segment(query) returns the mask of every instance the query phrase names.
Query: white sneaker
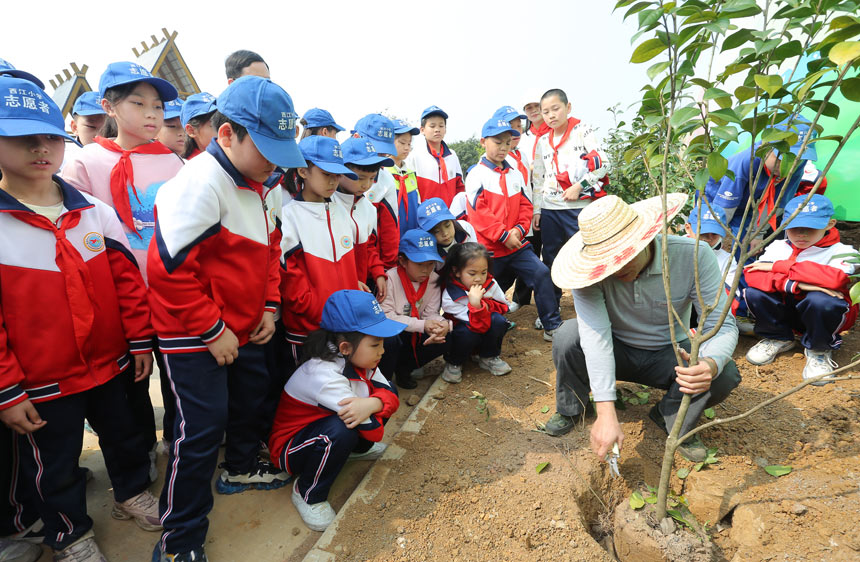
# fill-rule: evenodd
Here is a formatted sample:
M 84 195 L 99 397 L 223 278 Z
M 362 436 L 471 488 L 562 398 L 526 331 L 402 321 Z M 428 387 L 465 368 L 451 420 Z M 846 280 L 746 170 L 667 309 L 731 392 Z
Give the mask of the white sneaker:
M 498 356 L 494 357 L 488 358 L 479 358 L 478 365 L 481 368 L 488 371 L 495 376 L 501 376 L 510 373 L 512 369 L 510 365 Z
M 794 340 L 787 341 L 771 339 L 763 339 L 753 346 L 746 355 L 747 361 L 755 365 L 764 365 L 773 362 L 777 355 L 781 353 L 792 349 L 796 345 Z
M 89 531 L 79 539 L 61 551 L 55 551 L 53 557 L 53 562 L 107 562 L 106 558 L 102 554 L 95 540 L 93 532 Z
M 754 320 L 748 317 L 736 317 L 735 321 L 740 335 L 749 336 L 755 336 L 754 327 L 755 327 Z
M 520 305 L 519 304 L 515 302 L 511 302 L 509 305 L 508 313 L 513 313 L 520 309 Z
M 291 496 L 292 501 L 302 519 L 308 528 L 315 531 L 323 532 L 334 519 L 336 514 L 329 502 L 325 501 L 314 504 L 308 504 L 297 491 L 297 481 L 293 488 Z
M 42 550 L 39 545 L 21 540 L 17 540 L 6 538 L 0 538 L 0 561 L 21 562 L 36 562 L 41 556 Z
M 374 442 L 370 449 L 362 453 L 356 453 L 354 452 L 349 455 L 349 460 L 374 460 L 379 459 L 387 448 L 387 444 L 380 442 Z
M 546 341 L 552 342 L 553 340 L 554 334 L 557 332 L 558 328 L 557 328 L 553 330 L 545 330 L 543 334 L 543 339 Z
M 162 530 L 159 514 L 159 500 L 147 490 L 123 502 L 114 502 L 114 506 L 111 512 L 111 516 L 115 519 L 124 520 L 132 519 L 141 528 L 146 531 L 158 531 Z
M 537 330 L 541 330 L 543 329 L 543 325 L 539 317 L 537 319 L 536 317 L 534 324 L 534 328 Z
M 805 380 L 832 372 L 838 365 L 831 359 L 831 350 L 821 351 L 816 351 L 805 348 L 804 353 L 806 357 L 806 364 L 802 372 L 802 378 Z M 825 379 L 820 381 L 811 383 L 814 386 L 823 386 L 832 382 Z
M 410 372 L 410 376 L 414 379 L 417 380 L 425 377 L 427 375 L 426 374 L 423 367 L 419 367 Z
M 462 382 L 462 366 L 453 365 L 447 362 L 441 376 L 444 381 L 450 383 L 456 384 Z

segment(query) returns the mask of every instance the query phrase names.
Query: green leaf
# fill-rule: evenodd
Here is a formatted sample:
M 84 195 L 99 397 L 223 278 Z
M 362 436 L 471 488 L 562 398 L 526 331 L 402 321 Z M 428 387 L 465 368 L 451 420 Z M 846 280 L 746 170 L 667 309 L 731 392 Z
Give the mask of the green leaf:
M 703 168 L 698 171 L 695 176 L 694 183 L 696 189 L 700 191 L 704 189 L 710 177 L 707 168 Z
M 639 29 L 648 28 L 656 24 L 660 17 L 663 15 L 663 11 L 658 8 L 657 9 L 643 10 L 638 13 L 639 25 Z
M 676 128 L 681 124 L 701 114 L 699 107 L 683 107 L 676 110 L 670 118 L 669 123 L 671 126 Z
M 851 101 L 860 102 L 860 77 L 854 77 L 843 81 L 840 87 L 840 91 L 845 98 Z
M 682 480 L 686 478 L 690 473 L 690 469 L 688 468 L 680 468 L 677 472 L 677 477 Z
M 860 303 L 860 283 L 856 283 L 849 289 L 849 295 L 853 304 L 857 304 Z
M 729 122 L 733 122 L 738 124 L 742 124 L 741 120 L 732 108 L 726 108 L 710 112 L 710 116 L 715 116 Z
M 784 59 L 800 55 L 803 49 L 801 44 L 798 40 L 793 40 L 779 46 L 773 53 L 772 59 L 784 60 Z
M 755 83 L 762 89 L 772 96 L 782 87 L 783 83 L 782 78 L 777 75 L 769 75 L 755 74 L 754 79 Z
M 705 463 L 703 462 L 699 462 L 694 465 L 693 470 L 697 472 L 701 470 L 705 465 Z
M 646 2 L 642 1 L 644 2 L 639 2 L 630 7 L 624 15 L 623 20 L 630 16 L 642 10 L 652 4 L 650 2 Z M 617 4 L 615 8 L 619 7 Z
M 539 411 L 542 413 L 547 413 L 549 410 L 549 406 L 545 406 Z
M 746 86 L 739 86 L 734 92 L 739 102 L 743 102 L 754 97 L 756 93 L 756 89 L 752 87 Z
M 855 24 L 860 23 L 856 17 L 844 15 L 836 18 L 830 23 L 829 29 L 833 30 L 848 27 Z
M 788 177 L 788 173 L 791 168 L 794 164 L 795 158 L 796 160 L 796 155 L 790 152 L 787 152 L 782 155 L 780 166 L 780 173 L 782 177 Z M 789 143 L 793 145 L 796 140 Z
M 635 392 L 635 394 L 638 398 L 639 400 L 639 404 L 647 404 L 650 398 L 650 392 L 640 391 Z
M 721 140 L 737 142 L 738 138 L 738 134 L 737 130 L 732 127 L 724 126 L 717 126 L 712 128 L 711 132 L 713 136 L 714 136 Z
M 707 166 L 709 175 L 715 180 L 719 181 L 725 174 L 728 167 L 727 159 L 717 152 L 713 152 L 708 155 L 708 164 Z
M 649 80 L 652 80 L 658 75 L 668 68 L 670 62 L 666 61 L 662 61 L 664 62 L 659 62 L 651 66 L 647 71 L 647 75 L 649 78 Z
M 723 40 L 721 52 L 727 50 L 735 48 L 752 39 L 752 32 L 748 29 L 741 29 L 729 35 Z
M 640 509 L 645 506 L 645 501 L 639 491 L 635 491 L 631 496 L 630 501 L 629 499 L 630 507 L 634 510 Z
M 770 465 L 763 468 L 769 474 L 775 477 L 779 477 L 788 474 L 792 472 L 792 466 L 774 465 Z
M 679 510 L 669 509 L 671 510 L 667 510 L 667 514 L 668 514 L 674 519 L 686 527 L 691 528 L 689 523 L 683 516 Z
M 829 51 L 828 58 L 835 63 L 839 65 L 852 61 L 860 57 L 860 41 L 844 41 L 833 46 Z
M 539 474 L 543 471 L 548 467 L 550 463 L 548 462 L 543 462 L 538 464 L 535 468 L 537 473 Z
M 816 112 L 821 110 L 822 114 L 828 117 L 832 117 L 834 119 L 838 119 L 840 112 L 840 108 L 835 104 L 830 102 L 826 102 L 823 100 L 814 99 L 806 102 L 806 106 Z
M 707 419 L 714 419 L 715 415 L 715 411 L 714 408 L 707 408 L 703 411 L 704 415 Z
M 731 97 L 731 94 L 719 88 L 713 87 L 709 88 L 704 92 L 703 99 L 704 100 L 714 99 L 724 97 Z
M 641 43 L 634 51 L 629 62 L 636 63 L 641 63 L 650 60 L 668 48 L 659 38 L 651 38 Z
M 646 503 L 651 504 L 656 504 L 657 500 L 658 500 L 657 496 L 653 494 L 645 498 Z

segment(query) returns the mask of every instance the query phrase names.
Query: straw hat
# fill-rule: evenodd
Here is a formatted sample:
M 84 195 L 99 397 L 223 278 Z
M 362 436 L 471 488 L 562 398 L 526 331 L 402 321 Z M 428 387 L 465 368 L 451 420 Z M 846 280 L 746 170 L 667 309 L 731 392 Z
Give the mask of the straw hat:
M 552 280 L 558 287 L 577 289 L 592 285 L 608 277 L 622 268 L 649 244 L 661 230 L 664 218 L 660 195 L 629 205 L 615 195 L 608 195 L 593 202 L 584 209 L 579 216 L 579 231 L 564 245 L 555 259 L 552 269 Z M 681 211 L 688 196 L 682 193 L 669 193 L 667 197 L 667 216 L 669 220 Z

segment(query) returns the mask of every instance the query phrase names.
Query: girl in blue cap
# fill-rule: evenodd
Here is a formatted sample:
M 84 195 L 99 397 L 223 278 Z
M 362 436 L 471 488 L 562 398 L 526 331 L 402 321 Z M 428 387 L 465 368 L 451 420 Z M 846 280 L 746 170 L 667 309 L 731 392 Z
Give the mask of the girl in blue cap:
M 216 100 L 214 96 L 206 92 L 202 92 L 188 97 L 182 107 L 180 114 L 180 122 L 187 138 L 182 156 L 185 160 L 189 160 L 200 154 L 216 136 L 216 132 L 211 123 L 211 119 L 216 110 Z
M 279 467 L 298 477 L 293 487 L 292 500 L 306 525 L 312 530 L 323 531 L 336 516 L 327 499 L 331 486 L 349 458 L 370 460 L 379 458 L 387 446 L 381 443 L 385 423 L 399 406 L 396 390 L 377 368 L 384 352 L 383 341 L 402 332 L 406 325 L 386 318 L 379 304 L 371 294 L 355 289 L 334 292 L 326 301 L 319 330 L 312 333 L 304 346 L 303 363 L 284 386 L 269 444 L 273 462 Z

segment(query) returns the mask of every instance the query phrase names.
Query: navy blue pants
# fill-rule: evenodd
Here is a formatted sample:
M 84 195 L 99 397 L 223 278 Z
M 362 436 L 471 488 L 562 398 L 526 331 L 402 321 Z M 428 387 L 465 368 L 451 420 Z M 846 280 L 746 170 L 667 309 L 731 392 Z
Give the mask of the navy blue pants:
M 561 317 L 559 311 L 559 296 L 555 294 L 556 289 L 552 282 L 549 269 L 528 246 L 524 246 L 511 254 L 505 256 L 493 258 L 493 274 L 500 286 L 505 286 L 509 287 L 515 277 L 526 283 L 533 291 L 538 314 L 545 330 L 552 330 L 558 328 L 561 324 Z
M 526 283 L 524 279 L 517 277 L 514 287 L 513 301 L 520 305 L 527 305 L 531 303 L 532 289 Z M 528 242 L 531 249 L 536 255 L 540 256 L 542 246 L 540 230 L 534 230 L 531 236 L 525 237 Z M 502 286 L 503 291 L 507 291 L 508 287 Z
M 428 336 L 424 334 L 417 334 L 417 342 L 414 350 L 412 345 L 414 333 L 405 331 L 395 336 L 384 338 L 384 353 L 378 368 L 387 379 L 392 380 L 396 373 L 409 374 L 413 370 L 426 364 L 445 353 L 453 335 L 449 334 L 446 338 L 446 342 L 440 344 L 422 345 Z
M 85 417 L 96 432 L 116 501 L 121 502 L 131 498 L 146 490 L 149 484 L 149 459 L 142 434 L 130 409 L 126 391 L 126 382 L 121 373 L 108 382 L 87 391 L 35 404 L 41 418 L 47 422 L 42 428 L 28 435 L 15 435 L 19 456 L 20 480 L 16 483 L 28 488 L 25 496 L 31 498 L 44 524 L 45 544 L 56 550 L 64 549 L 92 528 L 92 519 L 87 515 L 85 471 L 78 465 L 83 443 L 83 426 Z
M 758 337 L 787 341 L 793 340 L 793 329 L 803 334 L 801 342 L 804 348 L 819 351 L 838 349 L 842 340 L 838 333 L 842 330 L 849 307 L 846 301 L 818 291 L 809 292 L 804 295 L 785 295 L 778 293 L 769 293 L 753 288 L 746 288 L 745 298 L 750 311 L 756 316 L 755 332 Z
M 285 339 L 285 330 L 283 324 L 280 320 L 276 322 L 275 332 L 268 343 L 264 345 L 267 369 L 269 380 L 263 404 L 260 411 L 259 430 L 261 442 L 267 442 L 272 426 L 278 405 L 286 382 L 298 366 L 298 355 L 301 351 L 301 347 L 288 343 Z
M 579 231 L 578 218 L 582 208 L 562 210 L 541 209 L 540 228 L 542 235 L 542 252 L 543 262 L 550 271 L 555 259 L 563 245 L 575 234 Z M 557 301 L 561 299 L 561 288 L 555 287 L 555 293 Z
M 176 405 L 176 418 L 174 424 L 174 440 L 170 449 L 165 482 L 160 499 L 161 520 L 165 530 L 162 536 L 162 548 L 168 553 L 183 553 L 203 546 L 208 528 L 207 516 L 213 505 L 212 478 L 216 468 L 219 446 L 226 429 L 225 469 L 245 474 L 255 468 L 260 442 L 259 426 L 260 412 L 269 380 L 266 366 L 264 346 L 249 343 L 239 348 L 239 355 L 232 365 L 220 366 L 209 352 L 164 354 L 165 366 Z
M 466 323 L 457 322 L 448 338 L 450 345 L 445 357 L 446 362 L 458 366 L 463 365 L 472 353 L 476 352 L 480 357 L 485 358 L 498 357 L 501 352 L 502 341 L 507 331 L 508 323 L 505 317 L 494 311 L 491 316 L 491 327 L 486 333 L 478 333 L 471 331 Z
M 33 500 L 26 493 L 30 491 L 28 486 L 22 486 L 18 479 L 19 469 L 19 459 L 18 450 L 14 440 L 14 432 L 4 424 L 0 423 L 0 495 L 9 501 L 0 501 L 0 537 L 11 535 L 22 531 L 34 523 L 39 519 L 39 515 L 36 511 Z

